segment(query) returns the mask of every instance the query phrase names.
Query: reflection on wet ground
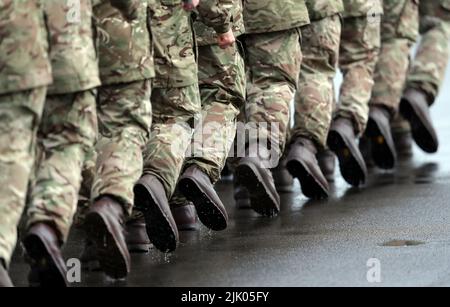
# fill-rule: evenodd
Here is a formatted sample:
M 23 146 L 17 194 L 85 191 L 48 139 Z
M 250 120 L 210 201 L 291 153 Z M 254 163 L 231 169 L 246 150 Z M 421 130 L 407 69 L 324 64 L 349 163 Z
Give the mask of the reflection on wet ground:
M 133 255 L 133 270 L 127 281 L 114 282 L 108 280 L 99 272 L 83 271 L 82 283 L 73 286 L 310 286 L 370 286 L 366 278 L 368 259 L 378 258 L 382 267 L 382 285 L 390 286 L 405 285 L 450 285 L 450 212 L 449 208 L 450 190 L 450 143 L 443 141 L 450 139 L 450 125 L 447 119 L 436 115 L 442 146 L 438 154 L 430 156 L 416 151 L 413 159 L 402 161 L 395 172 L 372 171 L 367 187 L 360 189 L 351 188 L 338 176 L 333 188 L 332 197 L 327 201 L 308 201 L 301 193 L 297 183 L 293 193 L 282 194 L 282 211 L 278 217 L 269 219 L 260 217 L 250 210 L 235 210 L 231 182 L 221 182 L 217 188 L 230 213 L 230 226 L 225 232 L 214 233 L 202 228 L 196 232 L 181 233 L 181 245 L 174 254 L 164 255 L 154 250 L 147 254 Z M 20 286 L 26 286 L 27 268 L 18 248 L 11 271 L 15 283 Z M 78 257 L 82 249 L 83 233 L 75 229 L 65 250 L 66 258 Z

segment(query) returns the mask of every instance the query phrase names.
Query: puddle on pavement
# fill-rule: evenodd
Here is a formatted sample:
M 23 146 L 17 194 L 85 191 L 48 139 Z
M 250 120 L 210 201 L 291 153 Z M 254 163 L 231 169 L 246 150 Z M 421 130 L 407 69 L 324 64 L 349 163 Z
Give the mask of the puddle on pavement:
M 426 244 L 427 243 L 422 241 L 408 240 L 392 240 L 381 244 L 381 246 L 386 247 L 409 247 L 418 246 Z

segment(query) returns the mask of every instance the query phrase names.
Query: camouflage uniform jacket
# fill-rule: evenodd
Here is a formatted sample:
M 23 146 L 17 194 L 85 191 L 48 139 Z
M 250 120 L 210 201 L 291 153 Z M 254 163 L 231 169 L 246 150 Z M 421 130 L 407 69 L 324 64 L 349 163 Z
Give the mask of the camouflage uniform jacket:
M 112 7 L 108 0 L 94 7 L 94 14 L 97 20 L 100 75 L 103 86 L 120 83 L 126 83 L 149 79 L 155 76 L 152 44 L 150 38 L 148 19 L 148 1 L 140 1 L 138 8 L 138 19 L 129 23 L 116 8 Z
M 339 13 L 343 13 L 344 9 L 344 5 L 342 0 L 306 0 L 306 4 L 311 20 L 319 20 Z
M 307 7 L 304 0 L 242 0 L 243 2 L 245 28 L 247 33 L 257 33 L 276 32 L 300 27 L 310 23 Z
M 430 18 L 434 17 L 442 20 L 448 22 L 450 21 L 450 0 L 428 0 L 426 1 L 420 1 L 420 16 Z
M 49 87 L 49 94 L 62 94 L 82 91 L 94 88 L 100 85 L 98 65 L 96 50 L 94 44 L 94 35 L 92 19 L 92 4 L 91 0 L 80 0 L 79 5 L 69 6 L 67 1 L 55 0 L 45 0 L 44 5 L 44 10 L 46 15 L 47 27 L 49 32 L 50 56 L 52 66 L 54 83 Z
M 0 95 L 8 93 L 26 90 L 50 84 L 52 79 L 51 69 L 47 52 L 48 46 L 47 47 L 46 33 L 43 21 L 43 12 L 38 1 L 22 0 L 1 0 L 0 6 Z
M 181 7 L 182 0 L 159 0 L 155 7 L 151 25 L 155 40 L 155 64 L 156 76 L 154 80 L 154 88 L 173 88 L 186 87 L 194 84 L 198 82 L 198 70 L 196 60 L 194 37 L 191 15 Z M 224 12 L 217 2 L 220 0 L 204 0 L 205 2 L 199 9 L 202 13 L 203 20 L 210 26 L 220 33 L 227 32 L 230 28 L 230 16 Z
M 383 14 L 383 8 L 381 0 L 344 0 L 344 7 L 345 11 L 344 13 L 344 17 L 361 17 L 369 15 L 379 15 Z
M 214 25 L 210 22 L 216 20 L 213 18 L 209 18 L 208 11 L 203 7 L 205 2 L 200 2 L 204 4 L 200 6 L 198 12 L 198 17 L 194 23 L 194 27 L 196 35 L 197 43 L 200 46 L 216 44 L 217 42 L 217 30 L 214 30 Z M 222 14 L 227 14 L 226 16 L 228 17 L 235 36 L 237 37 L 245 32 L 244 23 L 242 12 L 242 7 L 241 0 L 218 0 L 219 4 L 223 10 Z M 219 14 L 218 14 L 218 20 L 225 18 Z

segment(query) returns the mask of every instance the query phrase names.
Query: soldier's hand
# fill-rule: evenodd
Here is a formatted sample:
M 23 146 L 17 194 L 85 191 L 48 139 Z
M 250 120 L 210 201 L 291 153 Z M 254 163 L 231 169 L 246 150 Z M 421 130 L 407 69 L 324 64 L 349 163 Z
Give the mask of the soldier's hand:
M 220 48 L 225 49 L 233 45 L 236 41 L 236 39 L 232 30 L 230 30 L 226 33 L 218 35 L 218 44 Z
M 191 11 L 193 10 L 199 5 L 200 1 L 201 0 L 183 0 L 183 8 L 187 11 Z
M 111 5 L 118 9 L 127 20 L 130 21 L 136 20 L 138 17 L 138 10 L 139 2 L 137 1 L 131 2 L 133 1 L 125 0 L 110 0 Z

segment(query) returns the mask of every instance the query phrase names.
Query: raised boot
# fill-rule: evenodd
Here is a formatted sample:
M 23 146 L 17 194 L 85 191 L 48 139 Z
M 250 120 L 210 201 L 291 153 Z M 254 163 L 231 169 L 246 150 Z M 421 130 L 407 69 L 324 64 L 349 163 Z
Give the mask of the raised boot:
M 85 228 L 87 236 L 87 240 L 91 241 L 95 246 L 94 248 L 97 254 L 98 259 L 101 268 L 105 274 L 114 279 L 121 279 L 126 277 L 130 271 L 130 257 L 124 236 L 125 214 L 124 210 L 121 204 L 112 198 L 104 196 L 95 202 L 91 207 L 86 215 Z
M 435 127 L 434 126 L 431 117 L 427 96 L 424 92 L 413 88 L 408 88 L 404 93 L 400 105 L 400 113 L 410 124 L 413 138 L 417 145 L 423 150 L 428 153 L 437 153 L 439 146 L 439 142 Z
M 329 192 L 329 186 L 327 181 L 321 170 L 316 157 L 317 151 L 315 144 L 311 140 L 304 138 L 298 138 L 291 144 L 287 160 L 287 167 L 291 175 L 299 180 L 302 188 L 303 194 L 309 198 L 316 199 L 321 199 L 328 198 Z
M 42 223 L 38 223 L 29 228 L 23 240 L 23 242 L 26 252 L 26 256 L 31 268 L 29 276 L 29 282 L 31 287 L 67 287 L 66 272 L 66 266 L 60 250 L 61 246 L 60 242 L 54 229 L 49 225 Z
M 392 169 L 395 167 L 397 160 L 397 156 L 391 130 L 390 119 L 390 115 L 388 111 L 382 107 L 372 106 L 370 108 L 368 125 L 365 134 L 370 140 L 371 155 L 375 165 L 382 169 Z
M 215 231 L 221 231 L 227 228 L 228 222 L 228 215 L 226 209 L 216 191 L 210 179 L 201 169 L 194 165 L 189 167 L 188 167 L 179 180 L 178 187 L 180 191 L 187 199 L 193 203 L 196 209 L 199 219 L 206 227 Z
M 367 175 L 367 168 L 364 160 L 356 142 L 356 137 L 353 124 L 351 120 L 346 118 L 338 118 L 333 121 L 329 134 L 327 143 L 329 148 L 338 156 L 341 173 L 344 179 L 353 186 L 358 187 L 366 183 Z
M 171 252 L 175 250 L 179 241 L 179 233 L 175 221 L 171 212 L 166 193 L 164 187 L 156 177 L 152 175 L 145 175 L 139 180 L 134 189 L 135 195 L 135 207 L 144 214 L 147 234 L 154 247 L 163 252 Z
M 267 166 L 264 160 L 259 157 L 262 156 L 269 156 L 264 154 L 259 155 L 258 148 L 250 149 L 250 153 L 253 153 L 253 157 L 246 157 L 241 159 L 235 173 L 237 181 L 239 184 L 246 188 L 249 193 L 251 208 L 261 215 L 270 217 L 278 214 L 280 210 L 280 196 L 276 190 L 271 170 Z

